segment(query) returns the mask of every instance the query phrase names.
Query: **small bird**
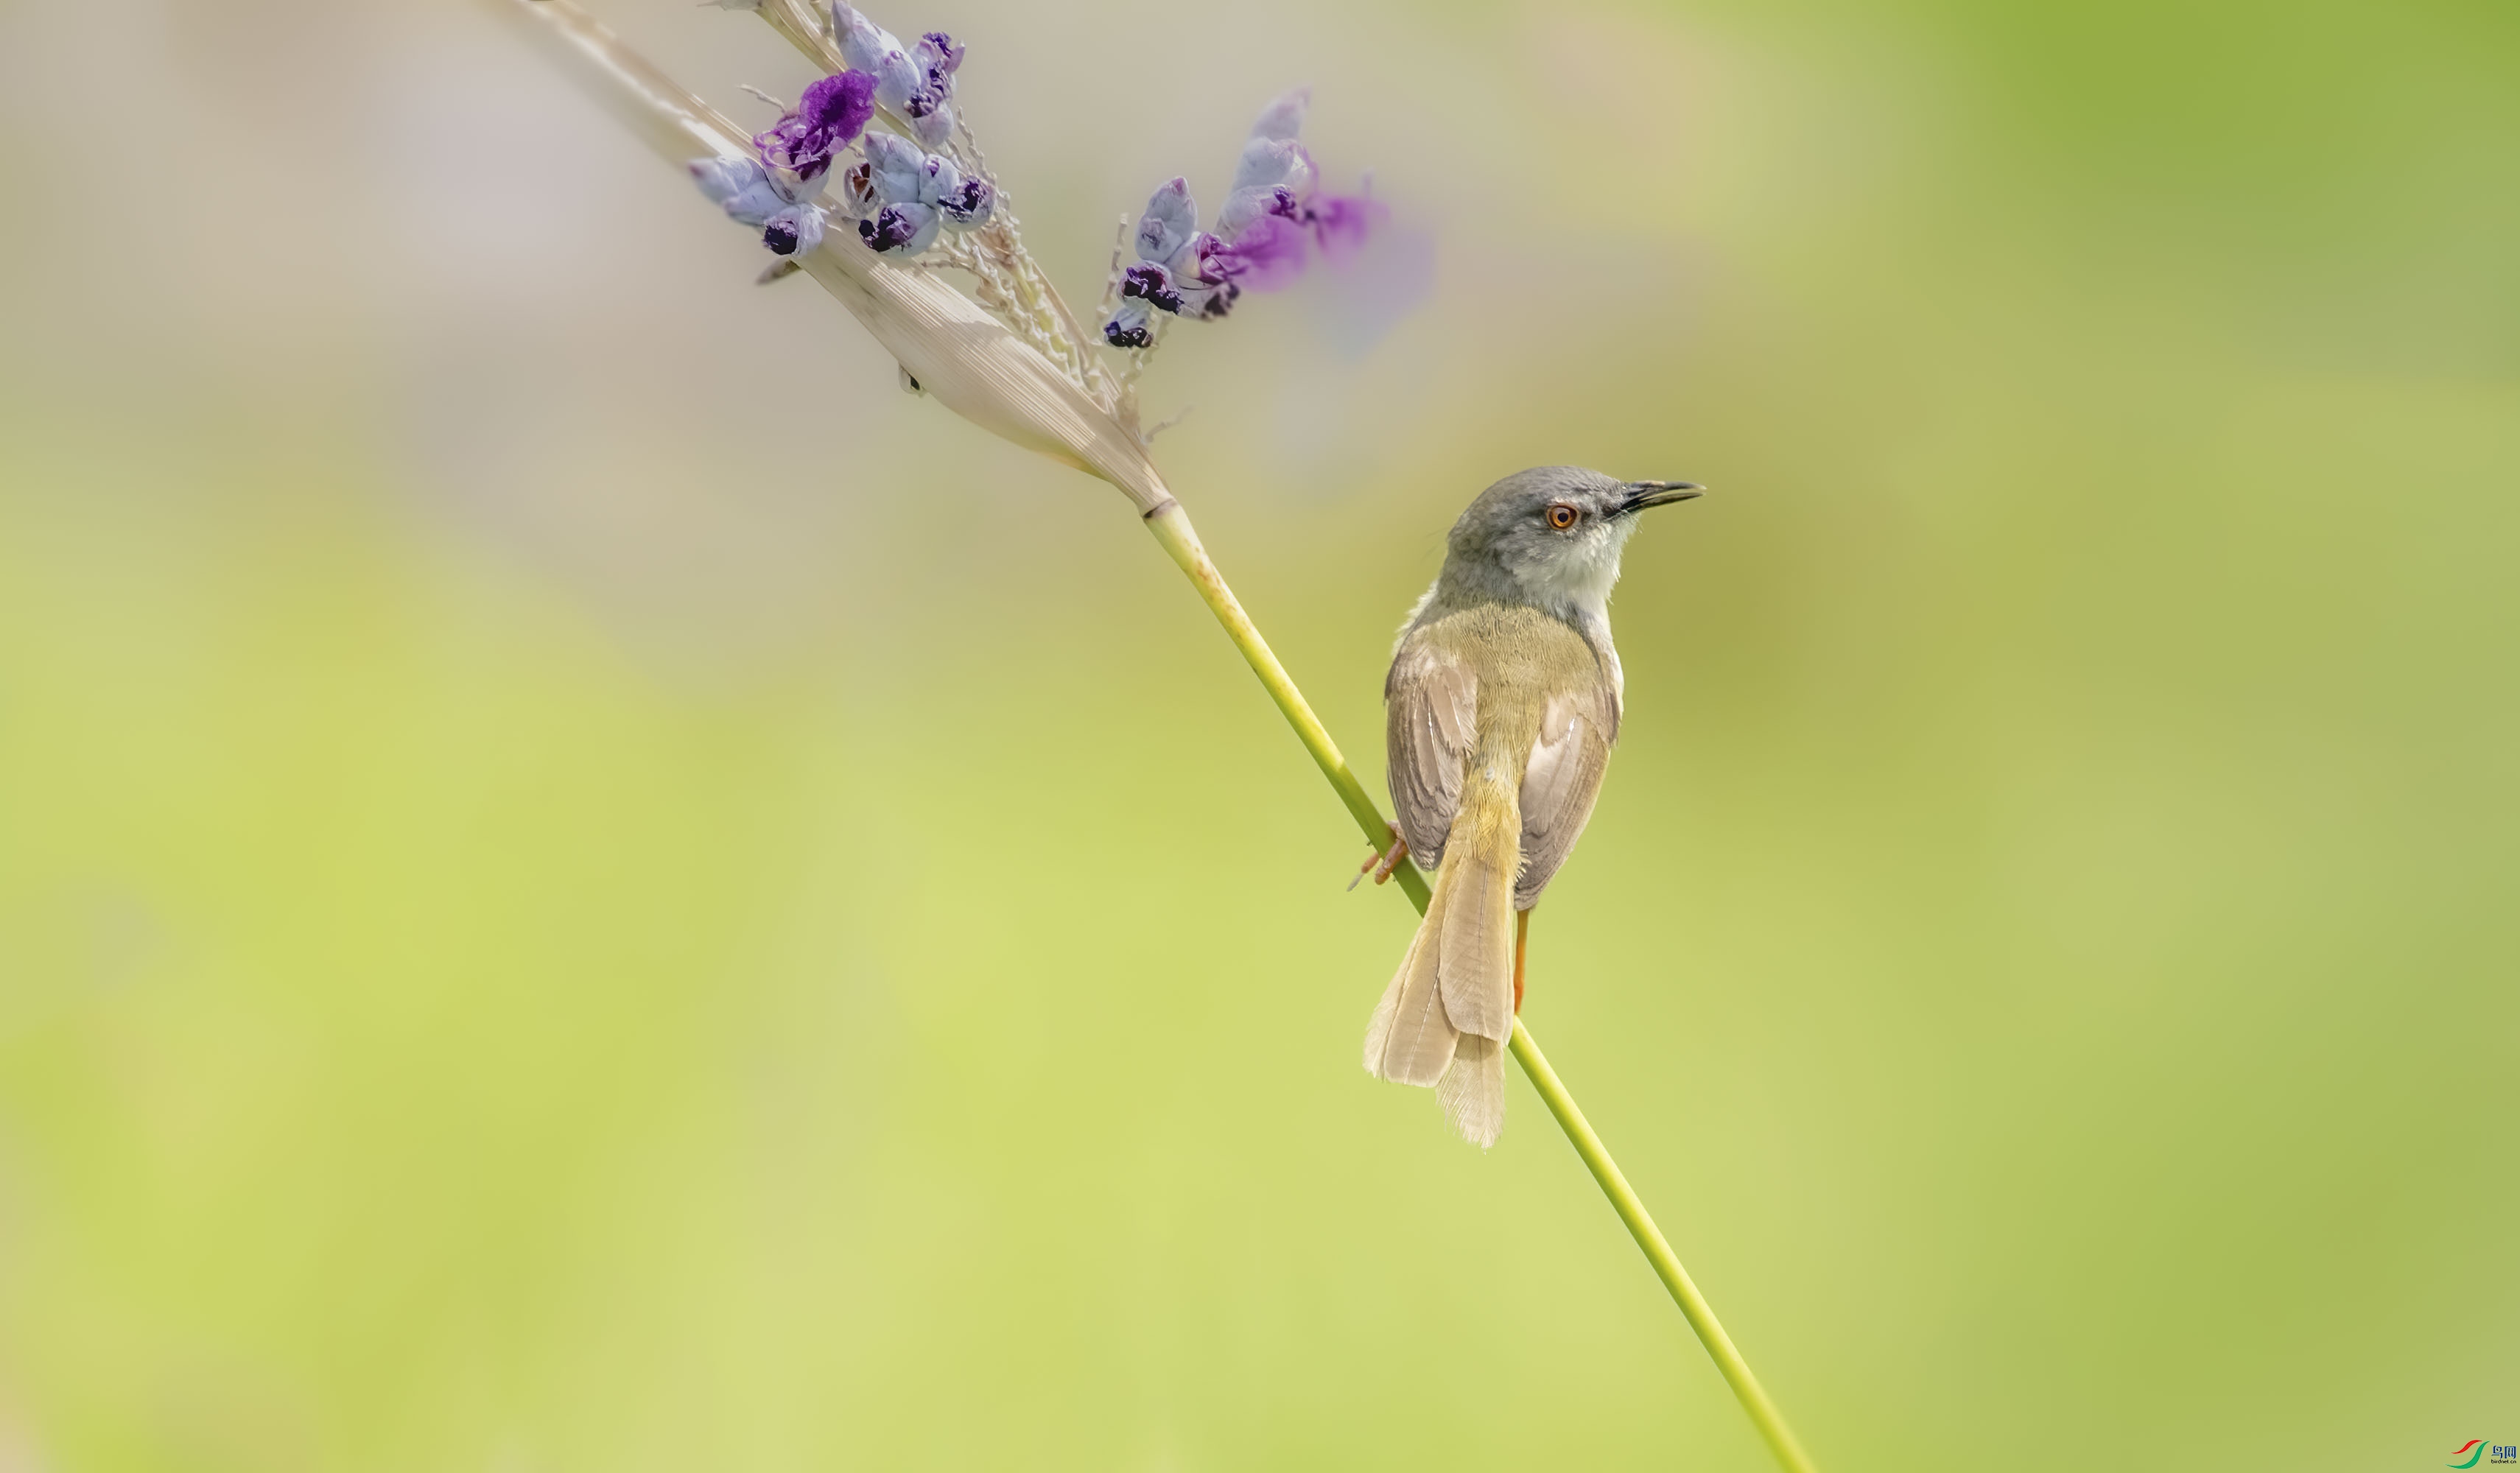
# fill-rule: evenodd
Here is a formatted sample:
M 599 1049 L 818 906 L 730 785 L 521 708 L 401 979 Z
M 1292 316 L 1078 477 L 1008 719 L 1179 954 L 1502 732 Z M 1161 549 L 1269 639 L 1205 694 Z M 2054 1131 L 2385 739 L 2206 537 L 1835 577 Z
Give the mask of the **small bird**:
M 1406 854 L 1435 873 L 1427 912 L 1369 1024 L 1363 1062 L 1374 1077 L 1437 1090 L 1448 1119 L 1468 1141 L 1492 1146 L 1504 1125 L 1503 1056 L 1522 996 L 1522 955 L 1529 915 L 1590 818 L 1621 721 L 1623 679 L 1605 606 L 1639 513 L 1702 495 L 1693 482 L 1619 480 L 1579 467 L 1541 467 L 1503 478 L 1477 497 L 1451 529 L 1444 568 L 1405 622 L 1386 682 L 1388 782 L 1397 813 L 1394 846 L 1366 864 L 1379 883 Z

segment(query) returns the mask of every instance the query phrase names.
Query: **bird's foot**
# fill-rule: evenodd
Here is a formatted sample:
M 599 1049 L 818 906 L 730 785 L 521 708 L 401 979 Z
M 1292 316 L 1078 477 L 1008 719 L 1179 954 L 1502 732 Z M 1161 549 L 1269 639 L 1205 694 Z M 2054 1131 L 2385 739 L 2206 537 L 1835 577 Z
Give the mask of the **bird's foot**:
M 1376 886 L 1385 883 L 1409 852 L 1407 843 L 1395 826 L 1390 826 L 1394 842 L 1387 852 L 1378 852 L 1369 857 L 1346 888 L 1351 891 L 1370 873 Z

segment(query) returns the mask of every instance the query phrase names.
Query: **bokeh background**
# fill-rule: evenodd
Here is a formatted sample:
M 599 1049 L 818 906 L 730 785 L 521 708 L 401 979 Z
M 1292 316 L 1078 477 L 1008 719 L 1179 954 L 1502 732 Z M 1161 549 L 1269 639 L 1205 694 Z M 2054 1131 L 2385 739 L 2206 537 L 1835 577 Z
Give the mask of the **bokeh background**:
M 761 255 L 481 5 L 6 1 L 0 22 L 0 1469 L 63 1470 L 1713 1468 L 1767 1465 L 1721 1381 L 1524 1085 L 1492 1154 L 1451 1140 L 1431 1098 L 1366 1080 L 1355 1048 L 1413 918 L 1392 891 L 1341 892 L 1363 846 L 1241 665 L 1117 495 L 902 394 L 882 354 L 812 285 L 750 286 Z M 1176 170 L 1215 200 L 1248 118 L 1282 86 L 1316 87 L 1311 141 L 1334 183 L 1371 171 L 1395 224 L 1371 261 L 1169 340 L 1148 381 L 1162 462 L 1238 588 L 1372 784 L 1386 645 L 1466 497 L 1505 470 L 1557 460 L 1717 486 L 1639 538 L 1616 605 L 1631 709 L 1599 816 L 1537 918 L 1529 1019 L 1826 1469 L 2423 1469 L 2471 1437 L 2520 1440 L 2520 11 L 2498 3 L 1275 4 L 954 2 L 878 19 L 966 35 L 965 104 L 1055 276 L 1090 302 L 1119 215 Z M 765 26 L 679 0 L 607 0 L 598 13 L 743 121 L 808 77 Z

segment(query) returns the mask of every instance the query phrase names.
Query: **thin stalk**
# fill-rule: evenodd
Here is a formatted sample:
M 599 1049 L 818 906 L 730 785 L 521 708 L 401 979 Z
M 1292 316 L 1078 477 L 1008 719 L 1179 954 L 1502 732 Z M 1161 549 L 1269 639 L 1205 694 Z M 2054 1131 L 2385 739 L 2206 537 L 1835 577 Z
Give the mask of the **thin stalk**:
M 1158 542 L 1190 579 L 1362 829 L 1369 843 L 1378 851 L 1391 845 L 1394 831 L 1359 780 L 1209 558 L 1179 502 L 1171 502 L 1144 518 Z M 1429 904 L 1429 891 L 1422 875 L 1412 863 L 1403 858 L 1392 876 L 1421 915 Z
M 1813 1464 L 1592 1127 L 1518 1016 L 1510 1037 L 1510 1049 L 1690 1324 L 1781 1467 L 1796 1473 L 1814 1473 Z

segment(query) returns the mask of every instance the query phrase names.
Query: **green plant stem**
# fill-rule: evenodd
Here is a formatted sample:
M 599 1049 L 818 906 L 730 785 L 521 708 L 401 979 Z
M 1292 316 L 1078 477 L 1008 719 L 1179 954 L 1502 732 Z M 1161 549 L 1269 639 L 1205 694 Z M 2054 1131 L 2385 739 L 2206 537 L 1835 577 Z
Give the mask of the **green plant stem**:
M 1379 851 L 1392 845 L 1395 831 L 1363 785 L 1209 558 L 1181 506 L 1176 501 L 1146 516 L 1150 532 L 1192 581 L 1354 818 L 1371 845 Z M 1422 915 L 1430 901 L 1423 874 L 1405 858 L 1394 868 L 1393 879 Z
M 1596 1179 L 1740 1402 L 1781 1467 L 1796 1473 L 1813 1473 L 1812 1463 L 1639 1198 L 1518 1016 L 1509 1039 L 1511 1051 Z
M 1517 1016 L 1510 1039 L 1511 1051 L 1687 1318 L 1780 1465 L 1790 1473 L 1815 1473 L 1813 1464 L 1567 1090 Z M 1391 827 L 1205 552 L 1184 511 L 1174 502 L 1146 516 L 1150 531 L 1190 579 L 1330 782 L 1372 845 L 1380 850 L 1388 845 Z M 1392 875 L 1421 915 L 1428 907 L 1428 891 L 1422 874 L 1405 859 Z

